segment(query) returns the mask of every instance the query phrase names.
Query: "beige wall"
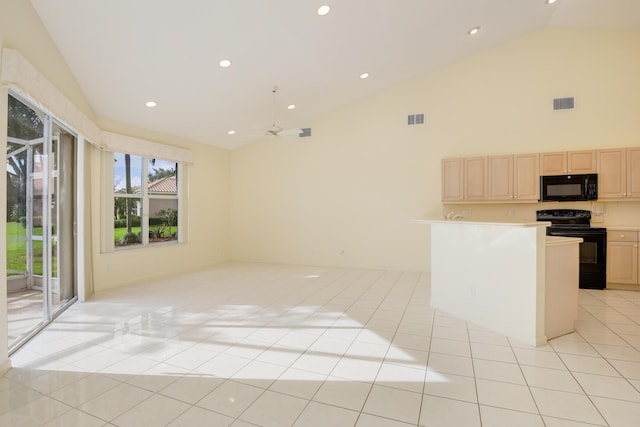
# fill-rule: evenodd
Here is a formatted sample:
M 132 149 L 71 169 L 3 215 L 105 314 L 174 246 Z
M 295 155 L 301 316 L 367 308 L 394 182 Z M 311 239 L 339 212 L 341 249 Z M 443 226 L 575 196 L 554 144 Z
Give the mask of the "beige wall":
M 194 164 L 186 166 L 188 187 L 184 200 L 188 209 L 187 234 L 187 243 L 178 245 L 170 244 L 144 248 L 119 250 L 112 253 L 100 253 L 100 242 L 94 242 L 94 288 L 98 291 L 126 284 L 200 268 L 228 260 L 229 256 L 229 151 L 218 148 L 148 131 L 143 130 L 108 121 L 102 119 L 100 123 L 101 129 L 181 147 L 193 151 Z M 100 225 L 97 220 L 92 224 L 94 235 L 100 235 Z M 99 156 L 95 156 L 95 163 L 100 164 Z M 92 175 L 99 181 L 99 176 Z
M 535 33 L 483 53 L 323 117 L 312 124 L 314 136 L 308 140 L 268 139 L 235 151 L 231 154 L 231 195 L 232 255 L 234 259 L 428 270 L 427 230 L 409 223 L 412 218 L 442 214 L 444 208 L 440 202 L 440 160 L 444 157 L 533 152 L 608 147 L 640 146 L 640 54 L 640 31 L 576 30 L 549 29 Z M 640 223 L 639 203 L 609 203 L 607 221 Z M 473 216 L 508 216 L 509 205 L 455 207 L 472 210 Z M 575 111 L 552 112 L 553 97 L 576 96 Z M 533 219 L 538 204 L 516 205 L 516 216 Z M 419 112 L 426 113 L 425 126 L 406 126 L 406 115 Z

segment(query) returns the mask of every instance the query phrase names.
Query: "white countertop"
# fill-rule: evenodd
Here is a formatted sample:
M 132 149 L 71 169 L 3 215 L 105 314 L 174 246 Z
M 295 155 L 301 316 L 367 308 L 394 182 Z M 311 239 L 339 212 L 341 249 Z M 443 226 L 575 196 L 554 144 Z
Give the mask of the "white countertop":
M 453 224 L 480 225 L 497 226 L 506 226 L 533 227 L 542 226 L 546 227 L 551 225 L 551 222 L 537 221 L 529 221 L 521 219 L 510 218 L 491 220 L 478 220 L 463 218 L 450 220 L 442 218 L 426 218 L 422 219 L 415 219 L 411 221 L 418 224 L 434 224 L 438 223 Z
M 432 217 L 434 218 L 429 218 L 415 219 L 411 221 L 418 224 L 452 223 L 457 224 L 490 225 L 517 226 L 525 227 L 542 226 L 546 227 L 551 225 L 551 222 L 537 221 L 533 221 L 520 218 L 509 218 L 486 220 L 478 220 L 470 218 L 464 218 L 450 219 Z M 640 226 L 615 226 L 602 223 L 592 223 L 591 227 L 601 227 L 611 231 L 631 231 L 640 232 Z
M 640 231 L 640 226 L 609 226 L 602 224 L 592 224 L 593 227 L 605 227 L 607 230 L 616 231 L 628 230 L 633 231 Z

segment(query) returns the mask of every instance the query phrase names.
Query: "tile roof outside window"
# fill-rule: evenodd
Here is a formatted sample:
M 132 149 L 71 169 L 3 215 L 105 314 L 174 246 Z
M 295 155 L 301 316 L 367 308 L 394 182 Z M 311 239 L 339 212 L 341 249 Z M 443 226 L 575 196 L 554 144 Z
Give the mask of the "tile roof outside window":
M 175 175 L 170 177 L 166 177 L 149 183 L 148 186 L 148 192 L 151 194 L 177 194 L 177 181 Z M 136 185 L 133 189 L 133 194 L 141 194 L 141 187 Z
M 157 194 L 158 193 L 164 193 L 177 194 L 177 183 L 175 175 L 170 177 L 166 177 L 150 183 L 148 185 L 148 192 Z

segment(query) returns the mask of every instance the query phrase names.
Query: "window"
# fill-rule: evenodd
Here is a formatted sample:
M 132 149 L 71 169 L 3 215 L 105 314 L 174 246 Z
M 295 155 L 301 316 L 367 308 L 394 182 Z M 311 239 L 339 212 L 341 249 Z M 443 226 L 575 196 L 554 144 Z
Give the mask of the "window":
M 154 158 L 148 158 L 126 153 L 114 153 L 113 158 L 114 164 L 113 169 L 114 225 L 114 247 L 144 246 L 174 241 L 178 240 L 178 223 L 179 202 L 178 179 L 178 163 Z

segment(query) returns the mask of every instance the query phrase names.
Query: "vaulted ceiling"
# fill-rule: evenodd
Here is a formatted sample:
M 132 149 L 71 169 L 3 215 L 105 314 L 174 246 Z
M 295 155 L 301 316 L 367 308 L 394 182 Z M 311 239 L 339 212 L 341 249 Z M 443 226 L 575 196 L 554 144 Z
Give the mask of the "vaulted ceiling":
M 547 27 L 584 27 L 640 29 L 640 0 L 557 0 L 553 5 L 541 0 L 208 0 L 120 0 L 98 1 L 76 0 L 31 0 L 34 6 L 96 113 L 99 117 L 227 148 L 235 148 L 261 137 L 274 123 L 284 128 L 306 127 L 318 116 L 407 80 L 427 74 L 460 59 L 526 34 Z M 317 9 L 324 4 L 332 7 L 326 16 L 317 15 Z M 220 67 L 220 60 L 231 60 L 228 68 Z M 478 33 L 470 37 L 468 30 L 479 26 Z M 156 108 L 144 106 L 147 101 L 157 102 Z M 274 103 L 273 86 L 278 87 Z

